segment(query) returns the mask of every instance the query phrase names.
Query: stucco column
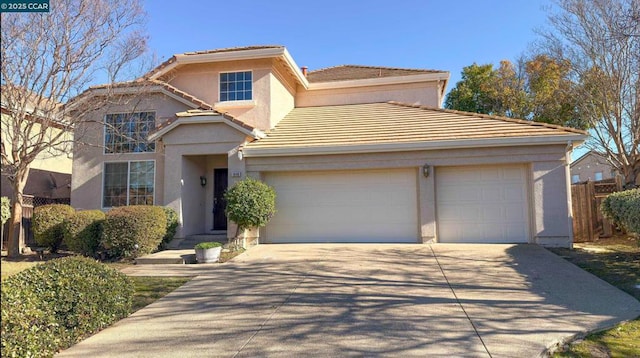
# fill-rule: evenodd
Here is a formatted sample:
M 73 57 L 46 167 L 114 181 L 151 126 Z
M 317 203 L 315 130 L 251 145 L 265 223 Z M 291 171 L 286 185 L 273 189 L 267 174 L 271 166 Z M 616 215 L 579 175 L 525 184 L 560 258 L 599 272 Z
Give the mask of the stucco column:
M 165 158 L 164 173 L 157 173 L 164 176 L 164 205 L 174 209 L 178 215 L 179 223 L 175 237 L 180 238 L 184 238 L 183 229 L 183 215 L 181 206 L 182 178 L 182 168 L 181 157 L 174 146 L 165 146 Z
M 570 188 L 564 161 L 557 161 L 535 162 L 532 165 L 532 177 L 533 183 L 532 204 L 534 212 L 533 235 L 535 243 L 547 246 L 558 246 L 569 247 L 571 244 L 571 228 L 570 209 L 568 206 L 568 200 Z
M 429 174 L 426 178 L 423 172 L 423 167 L 417 167 L 418 199 L 418 211 L 420 230 L 421 242 L 423 243 L 436 242 L 436 221 L 435 214 L 436 210 L 435 197 L 435 177 L 434 166 L 429 166 Z

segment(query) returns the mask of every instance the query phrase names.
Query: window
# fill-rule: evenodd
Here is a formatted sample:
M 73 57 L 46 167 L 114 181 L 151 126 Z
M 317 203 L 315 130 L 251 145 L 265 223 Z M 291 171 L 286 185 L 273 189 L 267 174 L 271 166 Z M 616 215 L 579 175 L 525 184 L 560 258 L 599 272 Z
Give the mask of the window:
M 238 72 L 220 73 L 220 101 L 231 101 L 252 100 L 252 71 L 245 71 L 243 72 Z
M 603 180 L 603 173 L 601 172 L 596 172 L 594 178 L 595 181 L 598 181 Z
M 154 205 L 154 183 L 155 165 L 154 161 L 131 161 L 129 162 L 112 162 L 104 164 L 103 203 L 103 207 L 111 207 L 131 205 Z
M 580 178 L 579 174 L 575 174 L 573 175 L 572 176 L 572 183 L 576 183 L 580 182 Z
M 132 113 L 107 114 L 105 120 L 105 153 L 130 153 L 155 152 L 155 143 L 148 143 L 146 139 L 148 135 L 155 127 L 155 112 L 139 112 Z

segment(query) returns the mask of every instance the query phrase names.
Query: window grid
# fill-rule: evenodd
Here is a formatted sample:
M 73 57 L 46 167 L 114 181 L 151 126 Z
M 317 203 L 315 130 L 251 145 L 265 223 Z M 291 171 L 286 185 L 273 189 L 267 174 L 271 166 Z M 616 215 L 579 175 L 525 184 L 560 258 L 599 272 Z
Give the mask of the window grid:
M 155 152 L 155 142 L 147 143 L 147 136 L 155 127 L 155 112 L 138 112 L 136 113 L 127 113 L 107 114 L 105 120 L 105 153 L 132 153 Z
M 242 72 L 238 72 L 220 73 L 220 102 L 229 101 L 252 100 L 252 71 L 244 71 Z
M 154 205 L 154 177 L 155 161 L 131 161 L 125 162 L 105 163 L 104 168 L 103 201 L 103 207 L 111 207 L 131 205 Z

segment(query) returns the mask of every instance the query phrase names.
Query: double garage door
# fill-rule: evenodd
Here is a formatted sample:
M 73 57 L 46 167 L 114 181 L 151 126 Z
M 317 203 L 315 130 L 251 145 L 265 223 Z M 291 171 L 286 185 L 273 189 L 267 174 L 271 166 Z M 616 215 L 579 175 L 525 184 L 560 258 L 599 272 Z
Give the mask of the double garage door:
M 272 243 L 321 242 L 419 242 L 420 225 L 418 221 L 418 169 L 405 169 L 345 171 L 281 172 L 266 173 L 264 178 L 266 182 L 275 188 L 277 195 L 276 204 L 278 212 L 266 227 L 266 241 Z M 489 167 L 437 167 L 436 172 L 436 207 L 439 242 L 527 242 L 528 222 L 525 169 L 521 166 L 493 166 Z

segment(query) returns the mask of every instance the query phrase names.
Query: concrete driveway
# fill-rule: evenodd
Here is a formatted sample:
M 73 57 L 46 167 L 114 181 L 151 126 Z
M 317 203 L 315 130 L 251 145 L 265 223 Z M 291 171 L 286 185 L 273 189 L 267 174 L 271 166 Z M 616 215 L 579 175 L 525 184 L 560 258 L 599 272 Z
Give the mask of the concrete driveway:
M 308 356 L 534 357 L 542 354 L 548 346 L 573 335 L 640 316 L 640 302 L 540 247 L 531 245 L 373 245 L 301 244 L 297 245 L 261 245 L 236 258 L 235 262 L 207 267 L 202 274 L 164 298 L 62 353 L 61 357 L 213 357 Z

